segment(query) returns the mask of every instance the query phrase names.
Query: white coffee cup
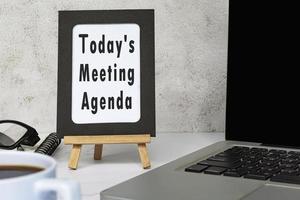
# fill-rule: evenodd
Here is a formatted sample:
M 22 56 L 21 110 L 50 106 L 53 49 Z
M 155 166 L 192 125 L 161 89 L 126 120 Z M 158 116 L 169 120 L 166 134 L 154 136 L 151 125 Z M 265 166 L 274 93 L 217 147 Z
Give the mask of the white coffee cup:
M 9 166 L 31 166 L 36 167 L 43 168 L 43 170 L 27 175 L 16 177 L 10 178 L 0 179 L 0 198 L 4 200 L 51 200 L 56 199 L 55 193 L 64 200 L 80 200 L 80 187 L 78 183 L 74 181 L 68 180 L 59 179 L 55 179 L 56 173 L 56 161 L 49 156 L 42 155 L 37 153 L 22 152 L 12 151 L 0 151 L 0 166 L 8 165 Z

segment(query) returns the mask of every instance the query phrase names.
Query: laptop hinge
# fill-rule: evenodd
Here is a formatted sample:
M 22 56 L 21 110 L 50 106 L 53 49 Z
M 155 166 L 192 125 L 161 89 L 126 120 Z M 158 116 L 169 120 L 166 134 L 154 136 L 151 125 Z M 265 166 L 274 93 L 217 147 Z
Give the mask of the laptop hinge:
M 285 148 L 296 149 L 300 149 L 300 147 L 298 146 L 291 146 L 281 145 L 267 144 L 263 144 L 263 143 L 259 145 L 263 146 L 272 147 Z

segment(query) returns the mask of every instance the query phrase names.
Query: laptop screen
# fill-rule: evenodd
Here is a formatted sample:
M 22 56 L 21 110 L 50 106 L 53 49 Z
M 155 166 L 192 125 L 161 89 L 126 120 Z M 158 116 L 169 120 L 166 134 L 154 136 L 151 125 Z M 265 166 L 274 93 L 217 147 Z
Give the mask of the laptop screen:
M 296 146 L 300 147 L 299 132 L 300 125 L 299 110 L 300 101 L 298 96 L 300 95 L 299 85 L 300 77 L 300 61 L 299 40 L 300 36 L 299 31 L 300 20 L 296 3 L 281 1 L 249 1 L 231 0 L 229 6 L 229 32 L 228 55 L 227 97 L 226 116 L 226 139 L 243 141 L 256 142 L 267 144 L 279 145 Z

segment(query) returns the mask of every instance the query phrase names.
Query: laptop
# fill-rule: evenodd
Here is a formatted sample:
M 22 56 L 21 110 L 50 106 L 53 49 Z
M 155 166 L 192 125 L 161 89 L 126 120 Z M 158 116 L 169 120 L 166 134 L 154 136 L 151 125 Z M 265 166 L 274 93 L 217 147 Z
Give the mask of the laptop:
M 295 3 L 280 1 L 248 1 L 230 0 L 229 6 L 228 63 L 226 111 L 226 140 L 209 146 L 111 188 L 101 192 L 101 200 L 193 200 L 233 200 L 238 199 L 249 200 L 266 199 L 279 200 L 286 199 L 293 200 L 300 199 L 300 161 L 299 106 L 299 63 L 300 59 L 299 50 L 299 23 Z

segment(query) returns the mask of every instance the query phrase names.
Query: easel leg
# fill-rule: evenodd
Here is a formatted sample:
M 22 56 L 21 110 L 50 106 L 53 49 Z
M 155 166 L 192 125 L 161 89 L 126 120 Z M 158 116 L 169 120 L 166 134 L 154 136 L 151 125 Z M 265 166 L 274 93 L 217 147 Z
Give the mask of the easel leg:
M 140 143 L 139 145 L 138 143 L 138 148 L 141 161 L 144 169 L 152 167 L 151 166 L 150 161 L 148 155 L 146 144 L 147 143 Z
M 78 161 L 80 156 L 81 146 L 83 145 L 79 144 L 73 144 L 73 146 L 70 157 L 69 162 L 69 168 L 73 169 L 77 169 Z
M 102 156 L 103 144 L 95 144 L 94 153 L 94 160 L 101 160 L 102 158 Z

